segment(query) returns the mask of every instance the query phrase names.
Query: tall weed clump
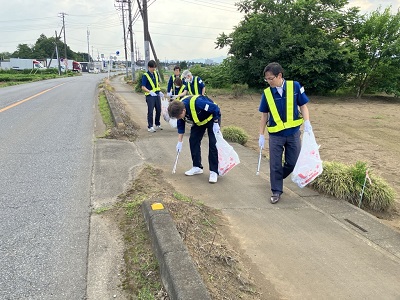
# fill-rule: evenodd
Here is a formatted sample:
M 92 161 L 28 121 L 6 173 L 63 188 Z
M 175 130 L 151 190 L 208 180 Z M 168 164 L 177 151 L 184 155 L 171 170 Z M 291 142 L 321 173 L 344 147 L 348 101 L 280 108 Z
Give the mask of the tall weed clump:
M 395 192 L 384 179 L 374 174 L 365 162 L 358 161 L 353 165 L 346 165 L 342 163 L 334 162 L 323 162 L 323 166 L 324 170 L 322 174 L 315 179 L 311 184 L 314 189 L 322 193 L 336 197 L 336 198 L 345 200 L 353 204 L 358 205 L 361 198 L 361 194 L 365 179 L 366 180 L 362 200 L 361 207 L 370 209 L 374 211 L 386 211 L 394 204 L 395 198 Z M 366 178 L 366 174 L 367 168 L 371 183 Z
M 246 84 L 232 84 L 231 89 L 232 87 L 233 96 L 236 98 L 243 96 L 248 90 L 248 85 Z
M 238 143 L 242 145 L 244 145 L 248 140 L 248 135 L 242 128 L 235 126 L 226 126 L 228 127 L 223 127 L 221 132 L 224 138 L 225 139 L 232 142 Z

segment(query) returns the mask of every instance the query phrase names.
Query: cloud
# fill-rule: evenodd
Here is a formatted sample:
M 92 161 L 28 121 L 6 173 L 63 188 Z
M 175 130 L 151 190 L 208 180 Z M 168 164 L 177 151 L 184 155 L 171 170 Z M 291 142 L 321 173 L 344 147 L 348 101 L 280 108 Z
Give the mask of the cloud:
M 66 13 L 65 17 L 67 45 L 75 52 L 88 52 L 88 31 L 89 33 L 89 51 L 95 58 L 101 54 L 108 56 L 118 50 L 124 59 L 124 38 L 121 11 L 118 7 L 118 3 L 111 0 L 96 1 L 90 0 L 61 0 L 57 1 L 43 0 L 36 0 L 34 5 L 26 5 L 26 0 L 4 1 L 0 13 L 0 52 L 14 52 L 19 44 L 34 44 L 42 33 L 49 37 L 55 35 L 55 30 L 59 34 L 62 27 L 62 18 L 58 15 L 62 12 Z M 186 60 L 200 58 L 212 58 L 226 55 L 228 49 L 215 50 L 215 43 L 218 36 L 223 32 L 228 34 L 233 31 L 233 27 L 239 24 L 243 17 L 234 4 L 237 0 L 148 0 L 149 31 L 159 60 Z M 398 9 L 400 0 L 385 0 L 377 2 L 373 0 L 350 0 L 350 6 L 359 6 L 362 12 L 371 12 L 379 6 L 385 7 L 392 5 L 393 11 Z M 141 58 L 144 58 L 143 22 L 140 16 L 135 19 L 133 26 L 134 39 Z M 137 1 L 132 0 L 132 16 L 138 15 L 138 6 Z M 130 44 L 128 32 L 126 31 L 128 59 L 130 59 Z

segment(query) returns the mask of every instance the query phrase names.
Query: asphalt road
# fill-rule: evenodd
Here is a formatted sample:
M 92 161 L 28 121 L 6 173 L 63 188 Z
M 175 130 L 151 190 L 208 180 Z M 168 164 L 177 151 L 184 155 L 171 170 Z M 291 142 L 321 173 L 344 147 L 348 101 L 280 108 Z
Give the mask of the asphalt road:
M 0 299 L 84 299 L 86 295 L 86 286 L 91 188 L 91 177 L 93 165 L 93 130 L 96 88 L 103 75 L 93 74 L 71 78 L 48 80 L 0 89 L 0 271 Z

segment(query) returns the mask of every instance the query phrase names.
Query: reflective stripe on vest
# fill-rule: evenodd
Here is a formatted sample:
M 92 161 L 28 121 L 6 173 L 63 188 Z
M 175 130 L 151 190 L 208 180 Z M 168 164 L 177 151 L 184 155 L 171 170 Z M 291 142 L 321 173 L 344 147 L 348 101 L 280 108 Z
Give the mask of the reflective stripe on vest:
M 264 90 L 265 97 L 271 114 L 276 124 L 275 126 L 267 126 L 268 132 L 271 133 L 275 133 L 281 131 L 285 129 L 291 128 L 299 126 L 303 123 L 303 118 L 301 118 L 294 120 L 294 109 L 297 109 L 297 106 L 294 105 L 294 81 L 286 81 L 286 122 L 282 121 L 278 112 L 270 87 Z
M 194 84 L 194 92 L 195 92 L 194 94 L 191 89 L 191 85 L 189 82 L 188 87 L 189 93 L 192 95 L 200 95 L 198 87 L 198 76 L 196 76 L 193 78 Z
M 154 92 L 159 91 L 161 90 L 159 86 L 158 75 L 157 71 L 154 71 L 154 74 L 156 82 L 155 84 L 152 79 L 148 73 L 149 72 L 144 73 L 144 74 L 147 78 L 152 88 L 152 90 L 150 92 Z M 144 92 L 146 96 L 150 94 L 149 92 Z
M 211 120 L 212 120 L 213 116 L 212 113 L 209 117 L 202 121 L 199 121 L 195 107 L 195 103 L 196 99 L 201 95 L 195 95 L 197 96 L 193 96 L 190 100 L 190 104 L 189 102 L 190 107 L 191 115 L 194 122 L 197 126 L 199 126 L 203 125 L 207 123 Z M 185 96 L 182 100 L 186 98 Z
M 182 85 L 180 88 L 179 92 L 177 93 L 180 94 L 183 92 L 183 91 L 185 87 L 185 85 Z M 180 97 L 178 97 L 174 100 L 180 100 Z

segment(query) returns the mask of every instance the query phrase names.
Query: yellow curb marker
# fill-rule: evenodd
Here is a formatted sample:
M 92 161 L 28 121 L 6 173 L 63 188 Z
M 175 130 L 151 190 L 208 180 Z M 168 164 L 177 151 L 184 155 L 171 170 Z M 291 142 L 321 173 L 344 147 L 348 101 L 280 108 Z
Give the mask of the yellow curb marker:
M 163 210 L 164 208 L 163 204 L 161 203 L 153 203 L 151 206 L 152 210 Z

